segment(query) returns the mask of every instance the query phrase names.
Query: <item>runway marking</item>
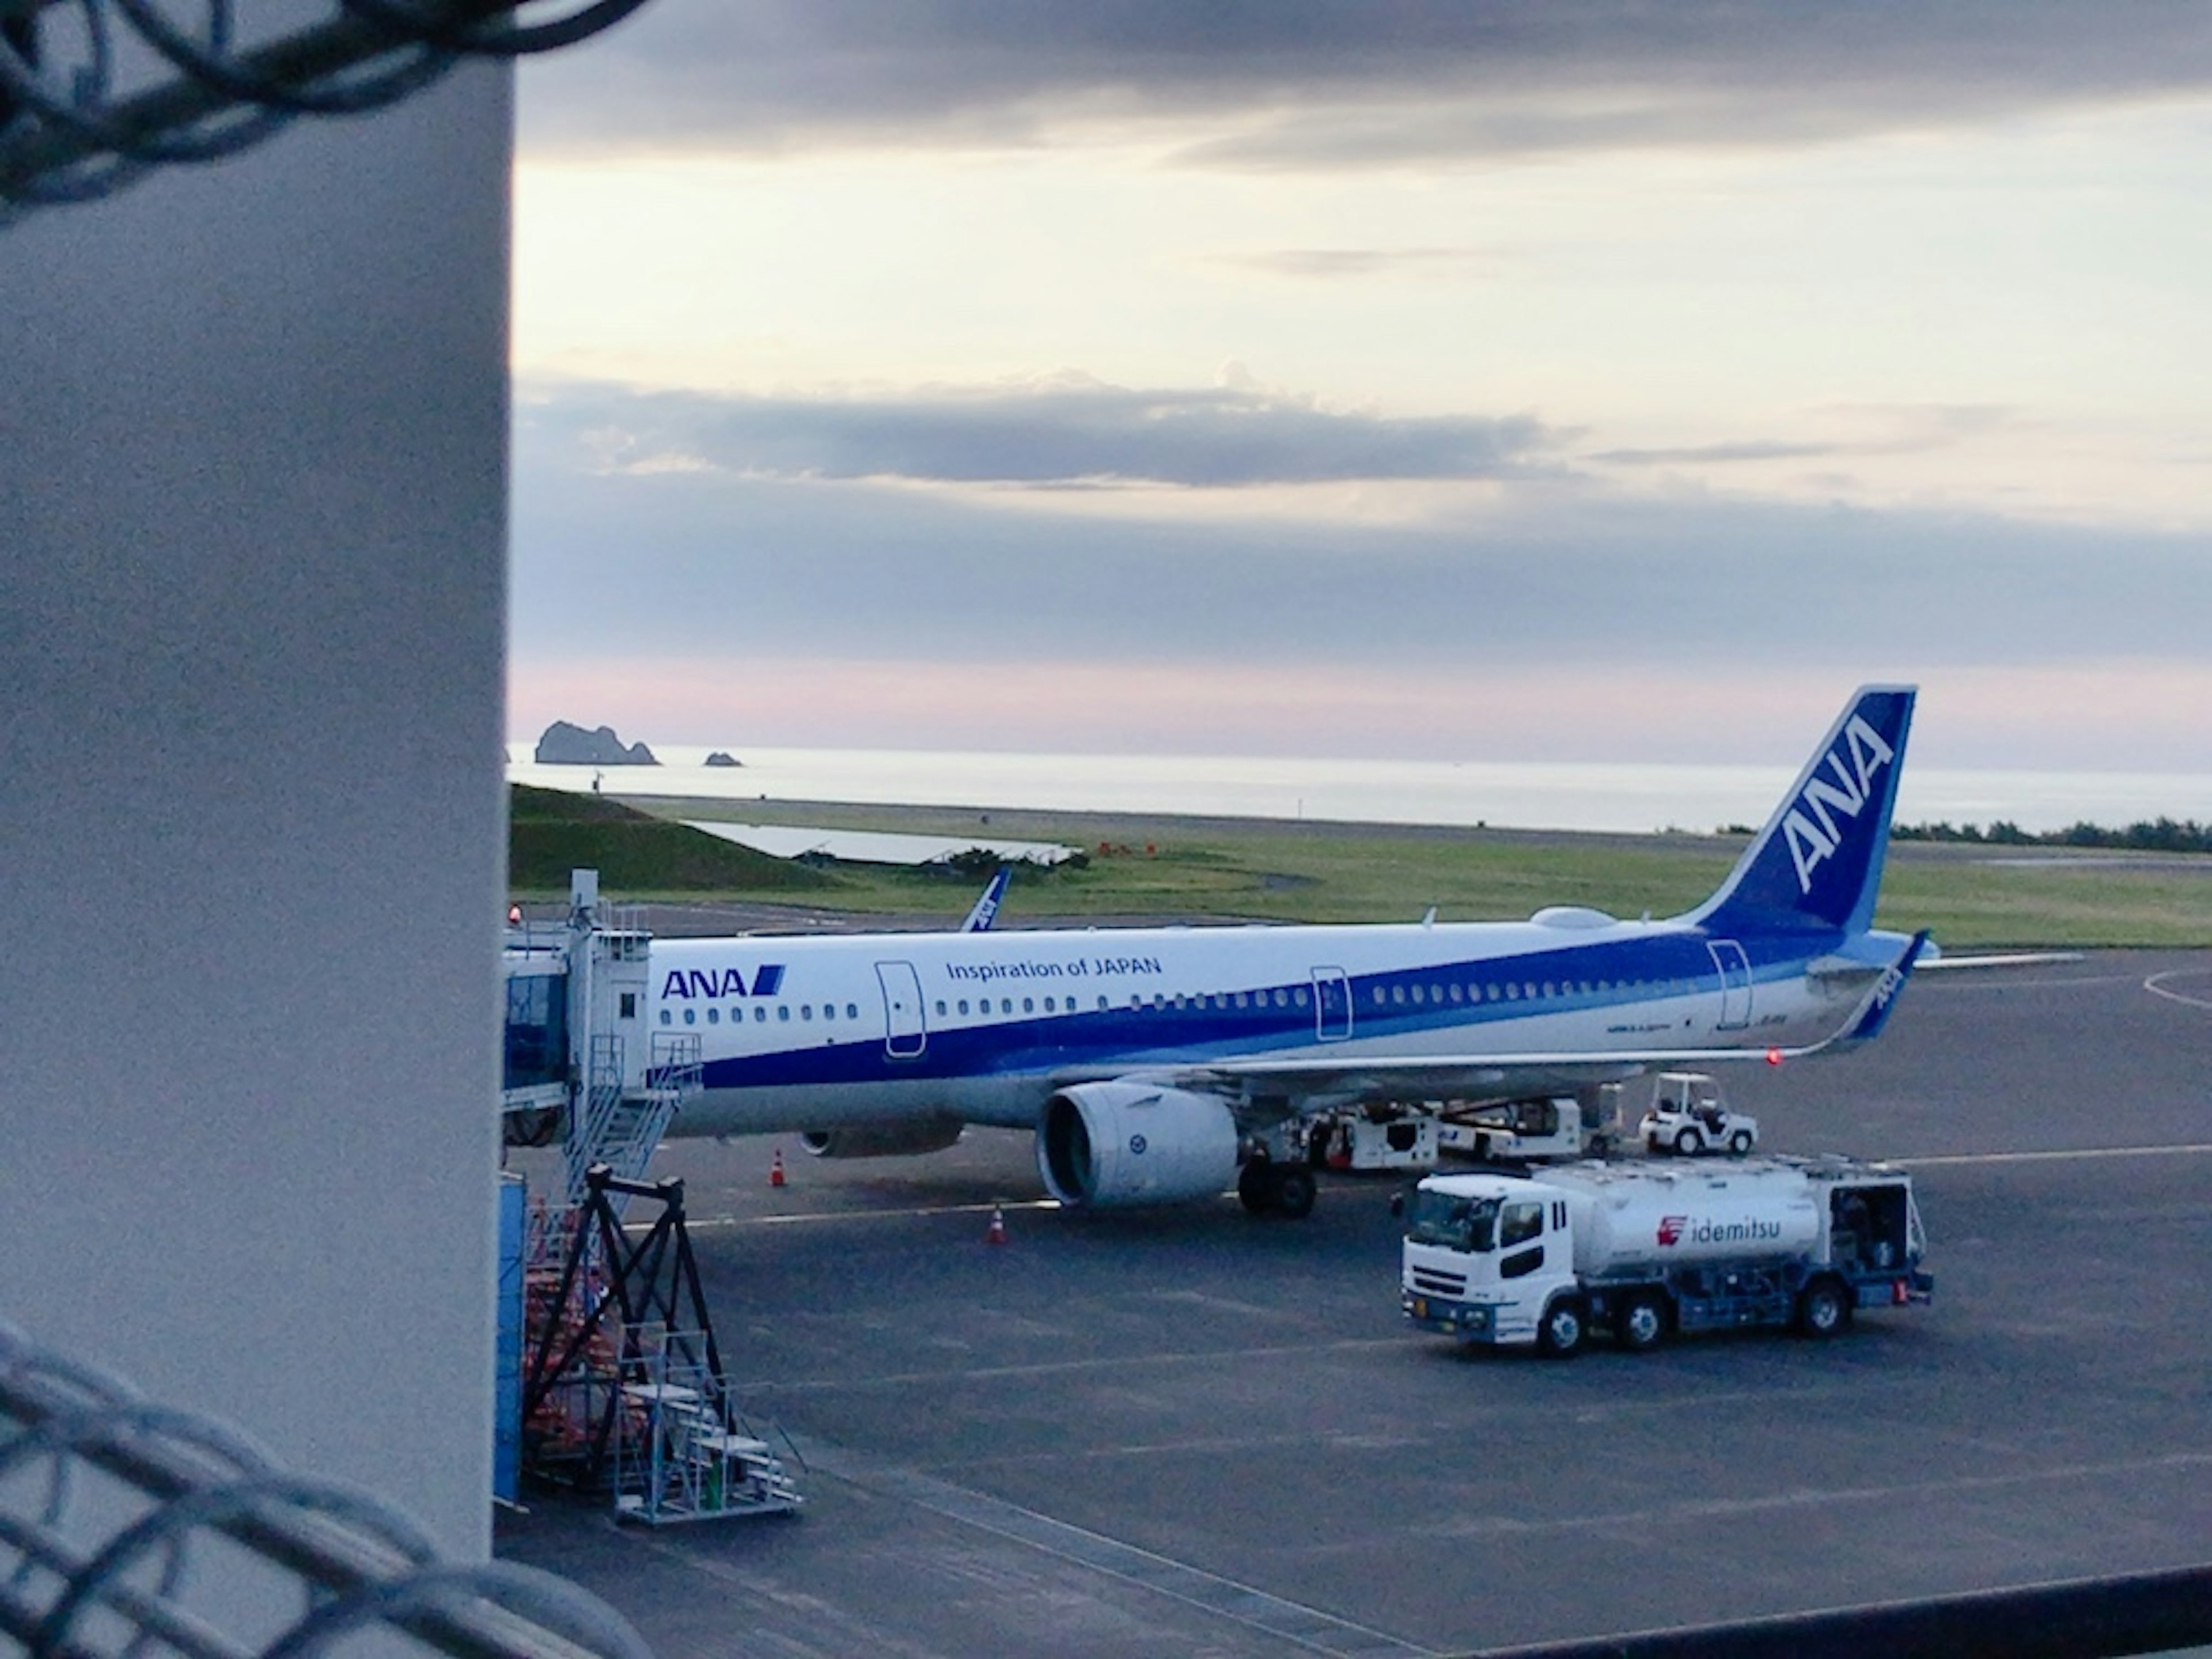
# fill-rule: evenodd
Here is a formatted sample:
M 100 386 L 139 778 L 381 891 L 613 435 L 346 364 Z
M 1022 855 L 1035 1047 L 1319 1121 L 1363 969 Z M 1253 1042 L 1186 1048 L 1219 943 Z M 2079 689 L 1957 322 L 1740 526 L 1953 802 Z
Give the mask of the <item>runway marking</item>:
M 2190 995 L 2169 988 L 2159 981 L 2179 976 L 2205 976 L 2212 971 L 2199 968 L 2166 970 L 2148 976 L 2142 982 L 2142 988 L 2154 995 L 2190 1006 L 2212 1010 L 2212 998 Z
M 913 1371 L 878 1376 L 786 1381 L 763 1380 L 744 1381 L 735 1385 L 741 1394 L 802 1394 L 976 1382 L 1175 1364 L 1219 1365 L 1233 1360 L 1403 1347 L 1417 1344 L 1420 1339 L 1409 1332 L 1386 1337 L 1350 1338 L 1261 1347 L 1239 1346 L 1230 1349 L 1118 1355 L 944 1370 Z
M 728 1216 L 690 1219 L 687 1224 L 693 1231 L 762 1227 L 890 1218 L 918 1218 L 956 1215 L 988 1215 L 994 1207 L 1011 1212 L 1059 1210 L 1064 1206 L 1049 1198 L 1006 1202 L 969 1202 L 929 1206 L 806 1212 L 745 1217 Z M 1886 1158 L 1881 1162 L 1902 1166 L 1960 1165 L 2190 1156 L 2212 1153 L 2212 1142 L 2154 1146 L 1921 1155 Z M 650 1224 L 629 1224 L 624 1231 L 641 1234 Z
M 1025 1200 L 994 1200 L 890 1209 L 870 1208 L 840 1211 L 744 1216 L 728 1215 L 708 1218 L 687 1218 L 686 1225 L 692 1231 L 757 1226 L 774 1226 L 854 1220 L 890 1218 L 915 1218 L 961 1214 L 987 1215 L 996 1207 L 1010 1213 L 1024 1211 L 1049 1211 L 1062 1208 L 1058 1200 L 1048 1198 Z M 624 1231 L 641 1233 L 649 1230 L 651 1224 L 628 1224 Z
M 1881 1162 L 1907 1166 L 1989 1164 L 2202 1155 L 2212 1152 L 2212 1142 L 2136 1147 L 2118 1147 L 1917 1156 L 1888 1158 Z
M 1521 1516 L 1498 1516 L 1449 1523 L 1428 1530 L 1431 1536 L 1451 1538 L 1570 1532 L 1589 1528 L 1631 1528 L 1641 1537 L 1680 1535 L 1687 1522 L 1847 1503 L 1894 1503 L 1900 1498 L 1989 1491 L 2068 1481 L 2110 1480 L 2124 1476 L 2187 1472 L 2212 1467 L 2212 1452 L 2180 1451 L 2148 1458 L 2057 1466 L 2045 1470 L 1960 1477 L 1956 1479 L 1841 1487 L 1798 1487 L 1782 1493 L 1750 1498 L 1692 1500 L 1654 1510 L 1620 1510 L 1534 1521 Z
M 1435 1652 L 1379 1631 L 1275 1595 L 1196 1566 L 916 1471 L 867 1463 L 841 1448 L 794 1437 L 807 1467 L 881 1495 L 900 1498 L 935 1513 L 1193 1606 L 1307 1650 L 1339 1655 L 1406 1656 L 1423 1659 Z

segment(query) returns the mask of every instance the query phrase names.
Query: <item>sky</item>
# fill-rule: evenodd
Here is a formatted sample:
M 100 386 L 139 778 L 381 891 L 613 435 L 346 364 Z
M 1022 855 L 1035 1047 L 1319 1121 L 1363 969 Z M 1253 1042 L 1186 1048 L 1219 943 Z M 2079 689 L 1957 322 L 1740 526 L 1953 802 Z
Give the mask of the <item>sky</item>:
M 2212 8 L 2022 0 L 1449 3 L 1390 0 L 1100 0 L 1079 7 L 984 0 L 656 0 L 608 35 L 523 70 L 515 197 L 514 576 L 509 733 L 526 741 L 557 718 L 665 744 L 1571 761 L 1791 762 L 1862 681 L 1919 683 L 1916 756 L 1941 766 L 2212 773 Z

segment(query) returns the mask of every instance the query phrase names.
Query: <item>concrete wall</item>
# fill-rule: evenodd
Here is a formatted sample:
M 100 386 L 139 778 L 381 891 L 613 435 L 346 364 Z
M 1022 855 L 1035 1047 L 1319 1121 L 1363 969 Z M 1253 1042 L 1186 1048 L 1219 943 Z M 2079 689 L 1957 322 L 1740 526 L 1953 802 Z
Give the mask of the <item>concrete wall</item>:
M 121 1371 L 159 1400 L 231 1419 L 297 1468 L 356 1480 L 417 1516 L 459 1555 L 487 1553 L 498 927 L 503 906 L 502 677 L 511 77 L 475 65 L 398 109 L 355 121 L 303 123 L 261 149 L 203 171 L 171 170 L 105 204 L 42 213 L 0 233 L 0 1313 L 36 1340 Z

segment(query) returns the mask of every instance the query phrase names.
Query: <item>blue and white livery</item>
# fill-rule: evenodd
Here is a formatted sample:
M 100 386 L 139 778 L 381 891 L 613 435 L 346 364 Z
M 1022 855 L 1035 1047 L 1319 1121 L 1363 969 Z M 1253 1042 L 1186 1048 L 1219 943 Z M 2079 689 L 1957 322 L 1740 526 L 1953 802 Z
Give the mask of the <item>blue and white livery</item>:
M 964 1122 L 1034 1127 L 1044 1184 L 1064 1204 L 1117 1206 L 1214 1195 L 1235 1182 L 1250 1208 L 1304 1212 L 1314 1190 L 1298 1149 L 1306 1117 L 1360 1103 L 1446 1098 L 1475 1103 L 1575 1092 L 1661 1067 L 1836 1049 L 1876 1036 L 1925 939 L 1871 927 L 1915 689 L 1871 685 L 1857 691 L 1761 832 L 1713 896 L 1680 917 L 1624 921 L 1580 906 L 1543 908 L 1525 923 L 1130 928 L 654 940 L 648 1018 L 655 1031 L 699 1038 L 703 1087 L 670 1132 L 694 1136 L 801 1130 L 821 1150 L 920 1151 L 949 1144 Z

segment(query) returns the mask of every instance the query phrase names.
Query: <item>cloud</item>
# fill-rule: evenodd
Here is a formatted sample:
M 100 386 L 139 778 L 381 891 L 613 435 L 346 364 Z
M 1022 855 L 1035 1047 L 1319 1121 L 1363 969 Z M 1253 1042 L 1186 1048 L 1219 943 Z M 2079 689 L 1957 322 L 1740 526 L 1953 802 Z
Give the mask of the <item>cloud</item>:
M 1039 6 L 1016 0 L 659 0 L 589 49 L 532 65 L 523 80 L 524 143 L 532 150 L 617 145 L 766 154 L 860 144 L 1024 145 L 1142 124 L 1205 131 L 1179 153 L 1188 164 L 1239 167 L 1332 167 L 1626 147 L 1797 144 L 1872 132 L 1981 123 L 2039 107 L 2161 97 L 2212 82 L 2212 13 L 2181 0 L 2140 0 L 2120 15 L 2070 0 L 1931 0 L 1920 5 L 1824 0 L 1784 5 L 1681 0 L 1662 6 L 1508 0 L 1385 8 L 1355 0 L 1275 0 L 1267 5 L 1195 6 L 1176 0 L 1101 0 L 1082 6 Z
M 1862 447 L 1829 444 L 1771 441 L 1735 441 L 1688 447 L 1615 449 L 1589 453 L 1585 459 L 1610 465 L 1638 465 L 1720 463 L 1825 458 L 1851 453 L 1865 453 Z
M 1210 488 L 1360 480 L 1474 480 L 1528 475 L 1557 467 L 1546 458 L 1562 437 L 1530 416 L 1404 417 L 1323 409 L 1313 400 L 1268 391 L 1233 368 L 1214 388 L 1130 389 L 1073 377 L 1002 386 L 938 390 L 878 399 L 630 392 L 611 386 L 573 386 L 524 393 L 522 416 L 537 437 L 581 454 L 603 471 L 709 470 L 761 478 L 876 479 L 1041 488 L 1128 483 Z
M 1288 248 L 1214 255 L 1207 263 L 1261 273 L 1300 279 L 1339 280 L 1383 276 L 1457 276 L 1497 269 L 1507 261 L 1494 251 L 1472 247 L 1415 247 L 1412 248 Z
M 1860 511 L 1517 483 L 1419 522 L 1121 517 L 1056 510 L 1019 494 L 991 499 L 849 482 L 791 481 L 725 470 L 598 472 L 543 424 L 524 423 L 517 451 L 514 635 L 519 656 L 584 658 L 621 639 L 636 653 L 742 662 L 753 653 L 962 663 L 1066 659 L 1127 665 L 1300 665 L 1321 679 L 1433 667 L 1700 662 L 1725 675 L 1754 665 L 1832 665 L 1837 675 L 1861 678 L 1871 661 L 1906 665 L 2202 659 L 2202 592 L 2212 548 L 2205 538 L 2022 524 L 1990 514 Z

